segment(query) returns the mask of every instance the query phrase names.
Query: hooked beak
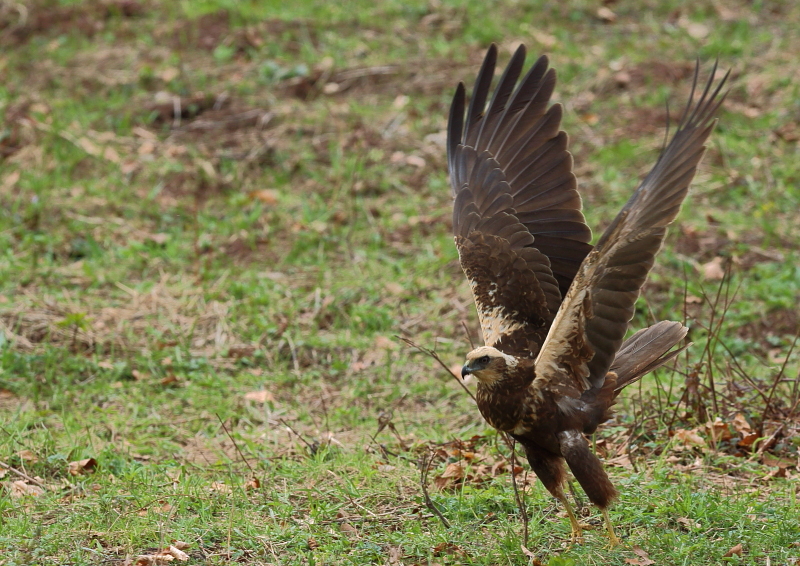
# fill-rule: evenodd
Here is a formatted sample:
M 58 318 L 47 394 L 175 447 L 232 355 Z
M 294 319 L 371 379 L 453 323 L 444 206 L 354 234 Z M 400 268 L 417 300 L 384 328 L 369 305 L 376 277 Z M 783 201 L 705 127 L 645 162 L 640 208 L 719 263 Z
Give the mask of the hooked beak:
M 461 376 L 463 380 L 467 375 L 471 374 L 471 370 L 468 365 L 469 364 L 466 364 L 462 367 L 461 372 Z

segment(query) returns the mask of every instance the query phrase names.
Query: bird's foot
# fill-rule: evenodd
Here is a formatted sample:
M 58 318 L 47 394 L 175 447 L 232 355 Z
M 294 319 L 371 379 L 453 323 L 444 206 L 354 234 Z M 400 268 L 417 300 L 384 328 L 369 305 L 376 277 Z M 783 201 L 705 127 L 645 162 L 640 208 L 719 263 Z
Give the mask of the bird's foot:
M 607 509 L 603 508 L 602 507 L 601 511 L 603 515 L 607 529 L 609 537 L 609 542 L 607 548 L 611 550 L 622 543 L 616 535 L 613 528 Z

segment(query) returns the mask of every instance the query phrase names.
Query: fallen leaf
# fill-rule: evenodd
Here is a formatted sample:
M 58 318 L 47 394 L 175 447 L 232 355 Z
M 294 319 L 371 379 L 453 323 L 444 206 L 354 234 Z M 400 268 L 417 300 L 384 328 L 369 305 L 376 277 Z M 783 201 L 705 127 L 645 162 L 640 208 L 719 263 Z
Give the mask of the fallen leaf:
M 464 469 L 462 465 L 458 463 L 449 463 L 444 472 L 440 477 L 447 478 L 462 479 L 464 476 Z
M 158 566 L 175 560 L 182 561 L 188 561 L 190 556 L 174 545 L 168 547 L 153 554 L 139 555 L 134 563 L 135 566 Z
M 357 529 L 349 523 L 345 522 L 343 522 L 340 526 L 340 530 L 346 534 L 351 535 L 357 535 Z
M 25 449 L 18 452 L 17 451 L 17 455 L 20 459 L 29 463 L 34 463 L 38 461 L 38 458 L 31 450 Z
M 732 434 L 727 423 L 725 423 L 718 417 L 712 422 L 710 421 L 705 424 L 705 428 L 711 437 L 716 442 L 729 440 L 732 438 Z
M 162 245 L 166 243 L 170 238 L 169 234 L 163 233 L 158 233 L 154 234 L 146 234 L 145 239 L 153 242 L 158 245 Z
M 35 497 L 44 494 L 44 489 L 36 485 L 31 485 L 22 480 L 17 480 L 6 484 L 6 486 L 9 490 L 12 498 L 20 498 L 26 496 L 31 496 Z
M 616 22 L 617 16 L 612 10 L 605 6 L 601 6 L 596 13 L 597 17 L 602 21 L 606 23 L 611 23 Z
M 404 287 L 400 284 L 396 282 L 391 281 L 384 284 L 384 286 L 388 292 L 394 295 L 402 295 L 405 291 Z
M 684 429 L 677 429 L 673 436 L 679 446 L 688 447 L 696 446 L 702 448 L 706 447 L 706 443 L 704 439 L 697 434 L 697 429 L 688 430 Z
M 414 155 L 410 155 L 406 157 L 405 162 L 409 165 L 419 168 L 425 167 L 426 163 L 425 159 L 420 156 Z
M 231 487 L 225 484 L 224 482 L 213 481 L 210 486 L 211 491 L 215 491 L 221 493 L 231 493 Z
M 258 200 L 265 204 L 270 205 L 274 205 L 278 203 L 279 192 L 269 189 L 260 189 L 258 190 L 251 191 L 248 195 L 251 200 Z
M 734 555 L 736 555 L 741 557 L 743 553 L 743 547 L 741 543 L 740 543 L 731 548 L 730 550 L 723 555 L 723 557 L 731 557 Z
M 707 37 L 709 33 L 709 28 L 705 25 L 701 23 L 697 22 L 689 22 L 685 27 L 687 34 L 691 37 L 695 39 L 703 39 Z
M 787 478 L 787 472 L 785 467 L 777 467 L 772 470 L 771 469 L 763 479 L 766 480 L 776 478 Z
M 404 553 L 401 546 L 395 547 L 388 547 L 388 563 L 391 565 L 400 564 L 403 557 Z
M 625 563 L 634 565 L 635 566 L 648 566 L 656 563 L 651 559 L 646 551 L 639 547 L 634 547 L 631 551 L 639 557 L 637 558 L 630 558 L 625 560 Z
M 250 478 L 244 485 L 244 489 L 247 490 L 253 490 L 261 488 L 261 484 L 259 479 L 254 477 L 255 478 Z
M 466 556 L 465 552 L 462 548 L 457 545 L 453 543 L 448 541 L 437 544 L 432 550 L 433 556 L 439 556 L 447 554 L 453 554 L 462 556 Z
M 723 258 L 718 256 L 709 262 L 702 265 L 703 275 L 706 280 L 719 280 L 723 279 L 725 275 L 725 271 L 723 267 Z
M 267 402 L 274 402 L 275 400 L 274 395 L 270 392 L 266 390 L 260 390 L 256 391 L 252 391 L 244 394 L 244 399 L 258 403 L 263 404 Z
M 19 181 L 21 174 L 19 170 L 15 170 L 8 174 L 5 178 L 0 186 L 0 191 L 5 192 L 10 191 L 16 184 Z
M 752 429 L 750 425 L 745 416 L 741 413 L 737 413 L 734 418 L 732 422 L 734 429 L 738 432 L 743 435 L 751 433 Z
M 83 474 L 90 473 L 94 472 L 97 465 L 96 459 L 92 458 L 89 458 L 78 461 L 73 461 L 68 464 L 68 470 L 71 475 L 75 476 Z

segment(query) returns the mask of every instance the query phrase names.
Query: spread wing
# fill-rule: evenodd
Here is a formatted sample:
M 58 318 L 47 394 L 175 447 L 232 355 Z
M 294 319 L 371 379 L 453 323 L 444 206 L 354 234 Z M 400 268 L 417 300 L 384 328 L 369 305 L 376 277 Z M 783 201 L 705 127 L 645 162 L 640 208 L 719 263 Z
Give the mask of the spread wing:
M 535 364 L 536 378 L 532 386 L 547 388 L 575 398 L 590 387 L 600 387 L 619 348 L 634 310 L 636 299 L 665 237 L 667 227 L 676 217 L 705 150 L 705 143 L 716 121 L 714 116 L 726 95 L 719 95 L 728 75 L 724 77 L 712 92 L 716 63 L 702 93 L 695 99 L 699 68 L 698 62 L 690 97 L 676 133 L 661 153 L 655 165 L 584 261 L 555 319 Z
M 485 343 L 513 355 L 533 357 L 538 353 L 548 329 L 581 263 L 590 250 L 591 232 L 585 224 L 565 132 L 559 131 L 562 112 L 560 104 L 547 107 L 555 84 L 555 73 L 541 56 L 516 87 L 527 54 L 523 45 L 516 51 L 500 79 L 490 102 L 486 105 L 496 65 L 497 48 L 492 44 L 481 68 L 465 118 L 466 98 L 463 83 L 458 86 L 451 107 L 448 128 L 448 165 L 454 197 L 454 233 L 462 267 L 471 285 L 479 315 Z

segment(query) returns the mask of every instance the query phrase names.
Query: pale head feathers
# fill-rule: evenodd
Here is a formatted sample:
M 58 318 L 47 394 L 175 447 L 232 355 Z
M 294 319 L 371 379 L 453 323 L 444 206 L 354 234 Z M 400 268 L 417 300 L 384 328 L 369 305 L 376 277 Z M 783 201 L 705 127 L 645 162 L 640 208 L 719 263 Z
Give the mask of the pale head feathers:
M 517 367 L 518 361 L 514 356 L 503 353 L 493 347 L 488 346 L 484 346 L 475 349 L 468 353 L 466 357 L 466 362 L 462 371 L 462 375 L 468 373 L 474 375 L 479 382 L 486 385 L 491 385 L 503 379 L 506 375 L 508 369 Z

